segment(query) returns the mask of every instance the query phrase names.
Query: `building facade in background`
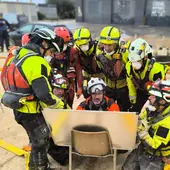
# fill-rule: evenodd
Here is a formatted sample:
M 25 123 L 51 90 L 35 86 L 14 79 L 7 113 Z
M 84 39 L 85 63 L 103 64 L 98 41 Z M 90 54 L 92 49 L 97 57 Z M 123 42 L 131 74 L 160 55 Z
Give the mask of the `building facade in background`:
M 50 4 L 38 4 L 37 8 L 39 12 L 45 15 L 47 19 L 51 19 L 54 20 L 58 18 L 56 5 Z
M 76 13 L 76 20 L 80 22 L 85 22 L 103 24 L 125 24 L 144 25 L 165 26 L 170 25 L 170 0 L 77 0 L 75 1 Z
M 35 4 L 31 3 L 25 3 L 9 2 L 0 2 L 0 9 L 1 13 L 5 14 L 9 13 L 7 14 L 11 13 L 10 14 L 22 15 L 26 15 L 28 17 L 28 21 L 30 22 L 38 20 L 37 15 L 37 8 Z

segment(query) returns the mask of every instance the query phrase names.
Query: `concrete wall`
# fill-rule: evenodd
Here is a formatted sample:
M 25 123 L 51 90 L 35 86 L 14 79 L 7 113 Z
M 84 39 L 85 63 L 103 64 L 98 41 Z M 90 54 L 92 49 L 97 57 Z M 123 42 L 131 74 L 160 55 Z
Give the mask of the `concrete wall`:
M 136 0 L 135 9 L 135 23 L 134 21 L 135 25 L 144 25 L 145 23 L 145 16 L 144 18 L 145 12 L 145 8 L 147 4 L 145 3 L 147 3 L 146 0 Z
M 166 25 L 170 26 L 170 0 L 77 0 L 75 1 L 76 11 L 76 20 L 78 21 L 82 21 L 91 23 L 106 24 L 124 24 L 149 25 L 156 25 L 161 26 Z
M 81 22 L 85 21 L 84 20 L 84 16 L 83 18 L 84 15 L 83 6 L 83 0 L 76 0 L 75 3 L 75 9 L 76 17 L 76 21 Z
M 39 4 L 37 7 L 39 12 L 43 13 L 47 18 L 48 19 L 57 19 L 58 18 L 56 5 L 48 4 Z
M 168 0 L 147 0 L 146 15 L 146 24 L 151 25 L 155 25 L 162 26 L 162 25 L 166 26 L 170 26 L 170 1 Z
M 23 3 L 7 2 L 0 2 L 0 11 L 3 13 L 14 13 L 18 15 L 22 14 L 26 14 L 24 15 L 28 16 L 29 22 L 35 21 L 38 20 L 37 15 L 37 9 L 35 4 L 27 3 Z
M 84 8 L 83 6 L 84 16 L 84 20 L 85 22 L 94 23 L 106 24 L 111 22 L 111 8 L 110 3 L 111 5 L 111 0 L 84 0 L 83 2 Z
M 113 0 L 112 7 L 113 11 L 112 9 L 112 23 L 119 24 L 134 24 L 135 20 L 135 12 L 136 0 Z

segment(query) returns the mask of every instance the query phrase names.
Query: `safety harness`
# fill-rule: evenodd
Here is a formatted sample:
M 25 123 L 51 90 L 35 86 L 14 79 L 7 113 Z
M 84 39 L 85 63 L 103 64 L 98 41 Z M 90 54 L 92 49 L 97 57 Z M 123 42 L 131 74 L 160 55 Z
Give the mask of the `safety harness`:
M 96 71 L 94 73 L 93 64 L 93 58 L 96 54 L 96 52 L 98 41 L 92 41 L 91 44 L 91 48 L 89 50 L 93 47 L 93 50 L 90 55 L 86 55 L 79 47 L 78 53 L 79 52 L 80 59 L 80 63 L 82 67 L 83 70 L 89 74 L 101 73 L 101 70 L 97 67 Z
M 131 69 L 130 73 L 133 77 L 133 82 L 136 86 L 137 88 L 143 91 L 144 91 L 145 88 L 144 87 L 145 83 L 149 81 L 149 74 L 155 62 L 156 61 L 152 58 L 149 62 L 147 71 L 146 72 L 144 79 L 138 79 L 133 71 L 132 65 L 131 64 Z
M 126 71 L 123 63 L 122 62 L 122 55 L 120 50 L 122 49 L 117 49 L 119 50 L 118 53 L 113 54 L 112 59 L 110 60 L 105 57 L 105 53 L 104 52 L 96 57 L 99 62 L 101 63 L 102 67 L 102 69 L 106 77 L 113 81 L 117 80 L 121 80 L 126 78 Z

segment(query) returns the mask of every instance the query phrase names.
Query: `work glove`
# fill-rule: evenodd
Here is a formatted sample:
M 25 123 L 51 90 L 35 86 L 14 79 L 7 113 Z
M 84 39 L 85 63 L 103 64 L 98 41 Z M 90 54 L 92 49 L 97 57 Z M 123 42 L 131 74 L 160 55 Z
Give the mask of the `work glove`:
M 83 82 L 83 90 L 85 90 L 86 92 L 87 88 L 88 80 L 87 82 L 86 78 Z
M 55 96 L 56 103 L 52 105 L 48 105 L 41 101 L 40 102 L 41 107 L 44 108 L 58 109 L 63 109 L 64 107 L 64 102 L 60 99 L 56 97 Z
M 82 94 L 82 89 L 80 88 L 78 88 L 76 95 L 77 99 L 79 99 Z
M 147 129 L 144 128 L 144 129 L 138 132 L 138 135 L 141 140 L 144 140 L 147 135 L 149 134 Z
M 147 92 L 149 90 L 153 83 L 152 81 L 147 81 L 144 85 L 144 87 L 146 90 Z
M 137 127 L 138 131 L 139 132 L 144 130 L 148 130 L 150 127 L 148 124 L 147 120 L 145 119 L 141 120 L 139 120 L 138 125 L 138 129 Z
M 129 96 L 130 101 L 132 104 L 136 104 L 136 96 Z
M 137 129 L 139 138 L 142 139 L 144 139 L 146 135 L 147 137 L 148 133 L 148 130 L 150 127 L 147 120 L 146 119 L 145 117 L 144 119 L 140 120 L 139 120 L 138 124 L 139 124 Z

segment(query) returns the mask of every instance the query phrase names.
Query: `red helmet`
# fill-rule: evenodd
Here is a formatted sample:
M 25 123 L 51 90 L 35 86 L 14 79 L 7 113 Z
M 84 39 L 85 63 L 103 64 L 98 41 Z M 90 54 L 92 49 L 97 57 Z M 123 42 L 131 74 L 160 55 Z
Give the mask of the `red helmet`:
M 57 35 L 64 39 L 64 43 L 68 43 L 70 40 L 70 34 L 68 30 L 64 27 L 56 27 L 54 31 Z
M 23 35 L 21 41 L 22 46 L 26 45 L 29 41 L 30 39 L 29 34 L 27 33 Z

